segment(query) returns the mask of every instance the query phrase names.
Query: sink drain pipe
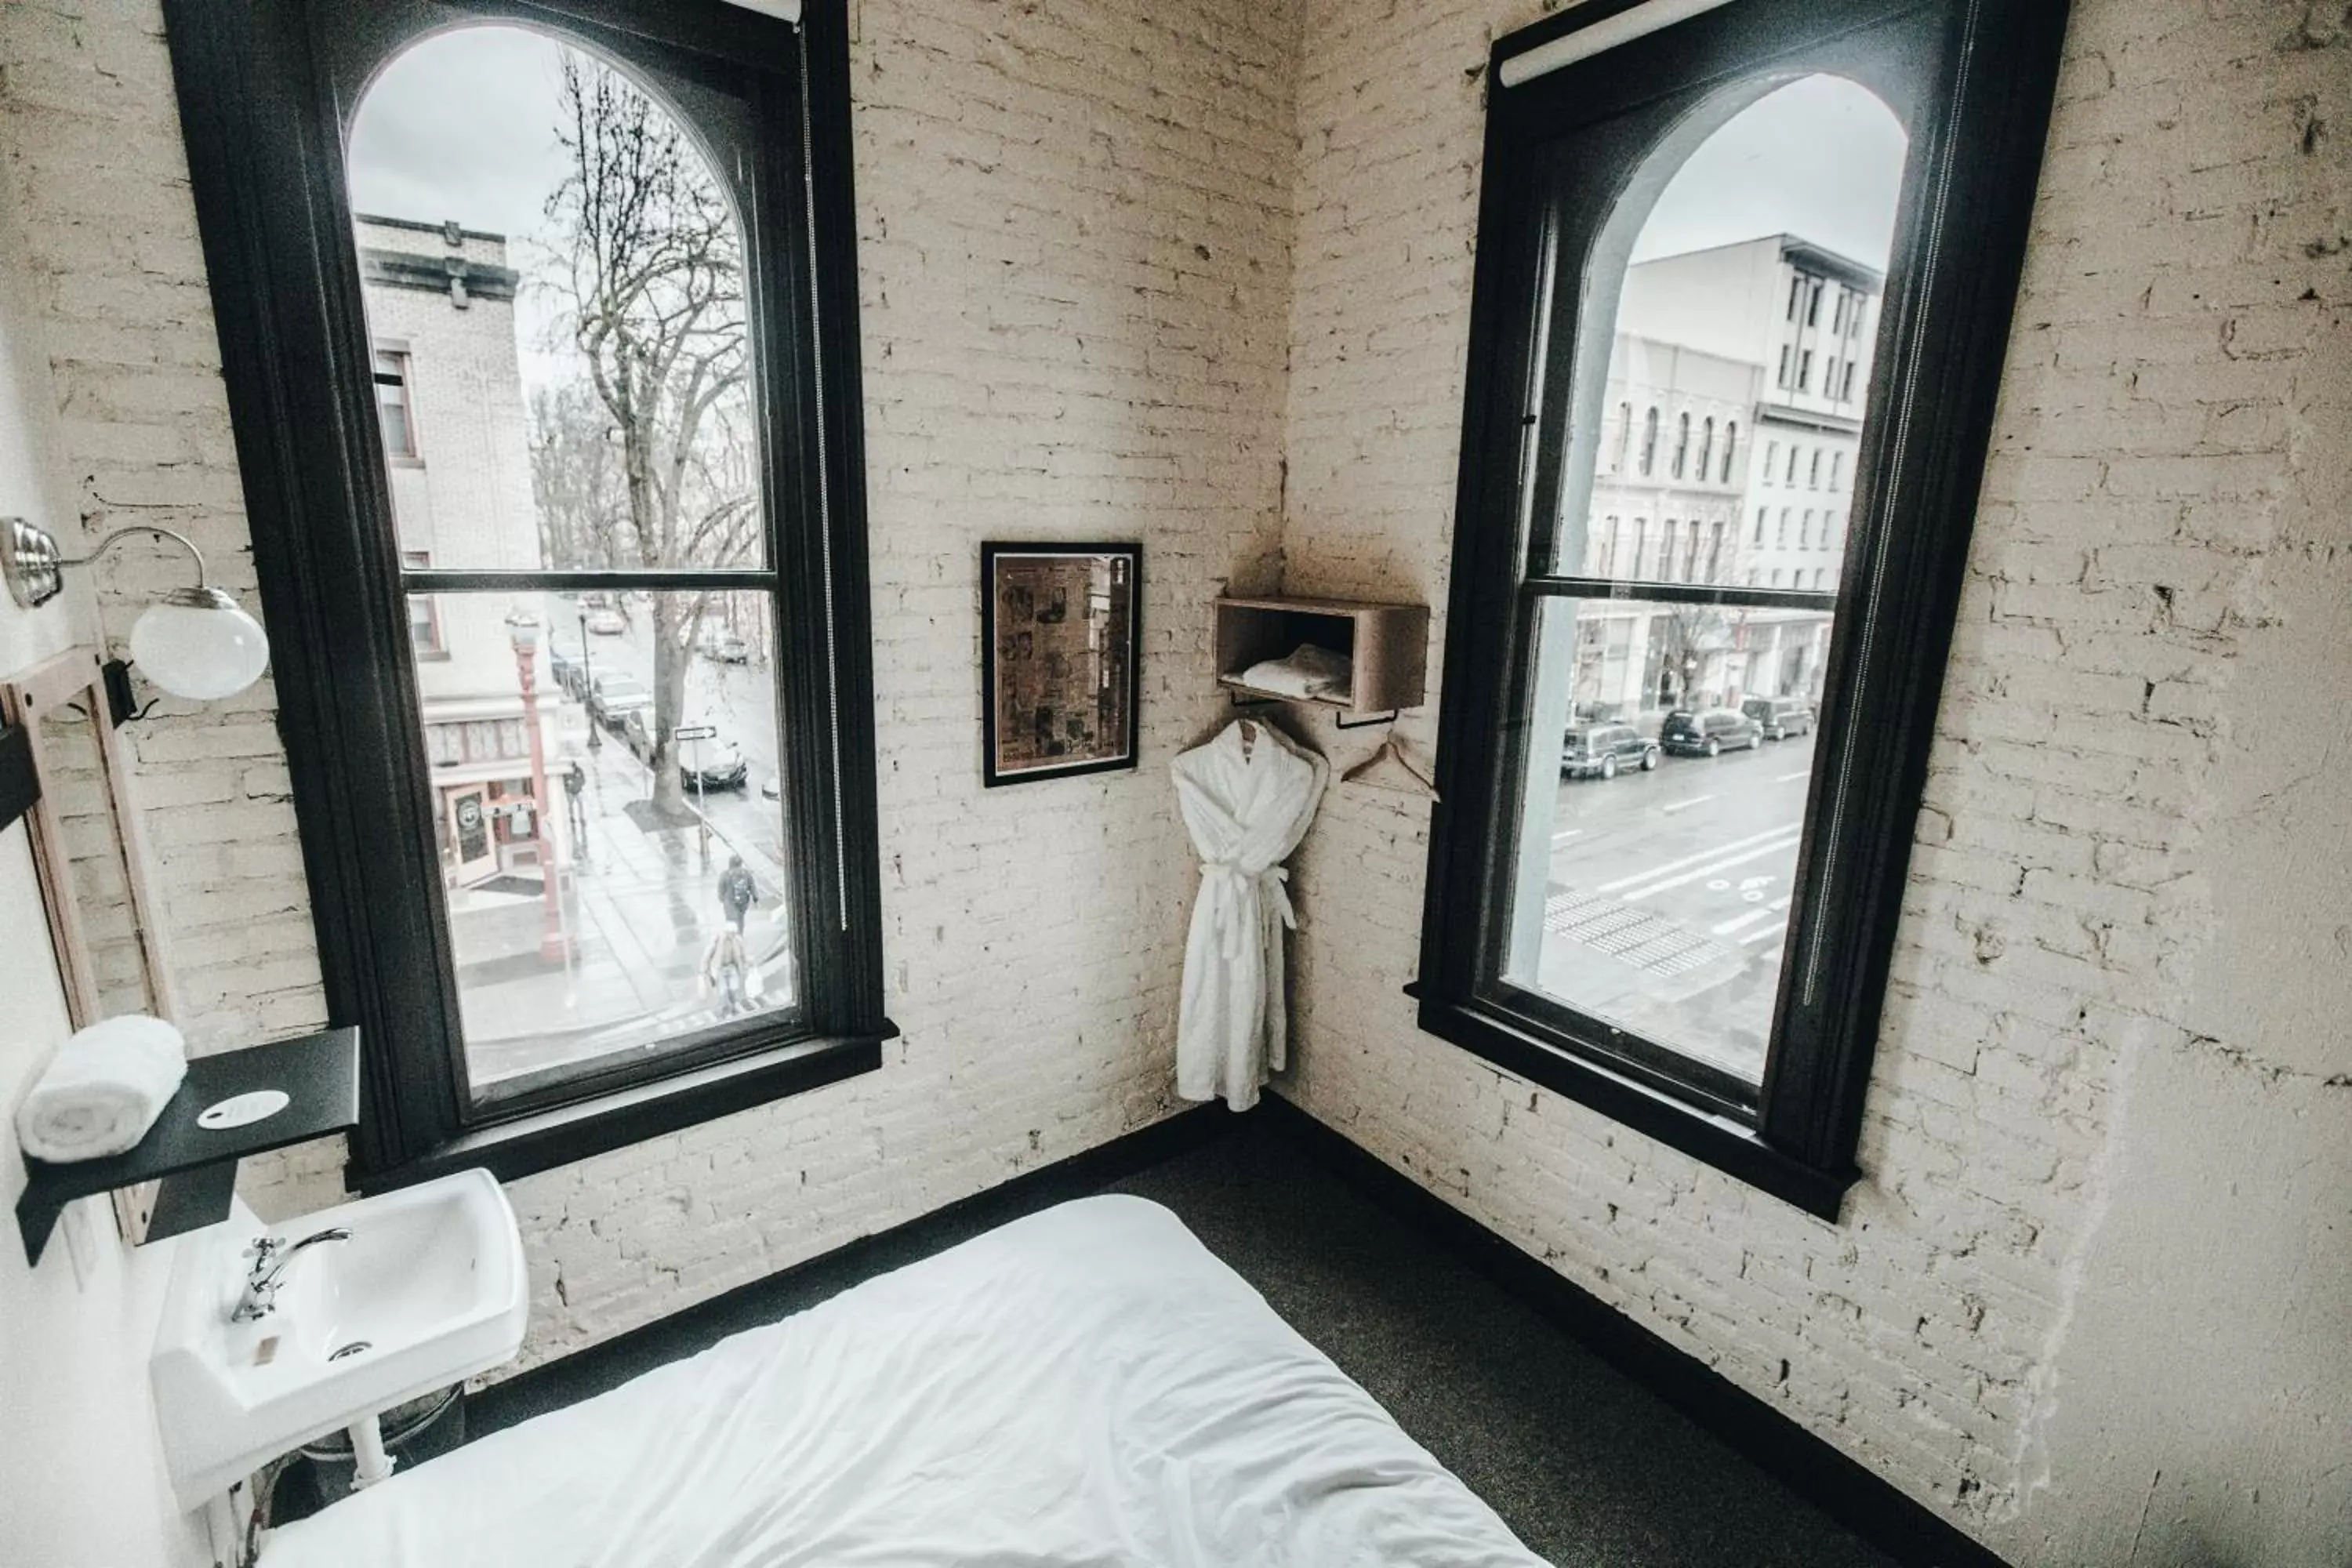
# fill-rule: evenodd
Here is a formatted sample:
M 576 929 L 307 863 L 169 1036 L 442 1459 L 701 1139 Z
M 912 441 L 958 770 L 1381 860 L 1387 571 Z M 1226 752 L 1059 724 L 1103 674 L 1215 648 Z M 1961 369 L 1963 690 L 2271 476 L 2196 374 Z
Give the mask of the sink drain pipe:
M 347 1433 L 352 1444 L 355 1468 L 351 1486 L 355 1492 L 390 1478 L 395 1462 L 384 1448 L 379 1415 L 372 1415 L 348 1426 Z

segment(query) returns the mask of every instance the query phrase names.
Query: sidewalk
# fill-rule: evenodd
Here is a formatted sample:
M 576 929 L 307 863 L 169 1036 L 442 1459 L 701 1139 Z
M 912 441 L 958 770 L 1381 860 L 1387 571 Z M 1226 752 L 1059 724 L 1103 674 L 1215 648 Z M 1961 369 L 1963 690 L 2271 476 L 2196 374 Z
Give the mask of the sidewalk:
M 727 920 L 716 887 L 730 855 L 741 855 L 760 894 L 745 922 L 745 942 L 763 984 L 760 1009 L 785 1007 L 796 998 L 782 867 L 746 834 L 730 835 L 691 807 L 687 826 L 641 827 L 627 808 L 635 802 L 647 823 L 648 770 L 609 734 L 599 750 L 588 751 L 586 721 L 576 704 L 564 703 L 560 752 L 550 763 L 557 818 L 551 824 L 567 848 L 558 902 L 568 952 L 561 962 L 541 956 L 548 913 L 541 893 L 459 889 L 448 899 L 469 1068 L 477 1085 L 570 1061 L 659 1043 L 664 1037 L 719 1021 L 714 1001 L 701 995 L 701 963 Z M 582 797 L 586 830 L 575 843 L 562 816 L 562 775 L 576 758 L 588 777 Z

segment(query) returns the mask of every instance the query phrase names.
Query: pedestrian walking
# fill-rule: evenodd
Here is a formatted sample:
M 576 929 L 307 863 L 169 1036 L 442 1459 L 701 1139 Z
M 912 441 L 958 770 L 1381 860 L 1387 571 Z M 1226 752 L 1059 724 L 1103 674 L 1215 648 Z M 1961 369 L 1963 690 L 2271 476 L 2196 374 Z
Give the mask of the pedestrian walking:
M 567 802 L 568 822 L 576 842 L 585 842 L 586 822 L 583 793 L 588 780 L 579 760 L 573 759 L 562 779 Z
M 758 895 L 754 879 L 744 865 L 740 855 L 730 857 L 729 864 L 718 879 L 718 895 L 728 920 L 737 933 L 743 931 L 748 912 Z
M 752 985 L 750 963 L 743 937 L 737 930 L 722 930 L 713 940 L 706 953 L 701 976 L 705 994 L 715 997 L 717 1016 L 722 1019 L 752 1010 Z

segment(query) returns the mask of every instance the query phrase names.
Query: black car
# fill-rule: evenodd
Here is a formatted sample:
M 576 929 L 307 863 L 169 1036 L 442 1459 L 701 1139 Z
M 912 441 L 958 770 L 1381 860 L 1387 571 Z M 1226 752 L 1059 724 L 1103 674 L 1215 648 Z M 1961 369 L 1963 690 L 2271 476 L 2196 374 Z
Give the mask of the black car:
M 1697 711 L 1677 710 L 1668 714 L 1661 729 L 1660 742 L 1665 751 L 1680 755 L 1717 756 L 1722 750 L 1738 748 L 1755 749 L 1762 744 L 1763 730 L 1752 718 L 1738 710 L 1718 708 Z
M 1564 738 L 1560 766 L 1562 776 L 1613 778 L 1621 769 L 1636 768 L 1648 772 L 1660 765 L 1660 745 L 1644 738 L 1631 726 L 1621 724 L 1597 724 L 1568 730 Z
M 1778 741 L 1795 735 L 1810 733 L 1816 726 L 1815 711 L 1810 704 L 1799 699 L 1751 697 L 1742 702 L 1741 710 L 1758 724 L 1768 739 Z

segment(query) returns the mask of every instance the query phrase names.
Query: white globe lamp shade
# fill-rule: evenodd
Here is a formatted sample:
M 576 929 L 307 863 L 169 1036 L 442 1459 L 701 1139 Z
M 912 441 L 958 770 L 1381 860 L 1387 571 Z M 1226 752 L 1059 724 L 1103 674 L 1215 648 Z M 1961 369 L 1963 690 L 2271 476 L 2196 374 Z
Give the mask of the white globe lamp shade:
M 263 628 L 227 595 L 215 588 L 177 590 L 143 612 L 132 627 L 129 643 L 133 661 L 154 685 L 173 696 L 194 700 L 215 700 L 241 692 L 260 678 L 268 662 L 268 647 Z

